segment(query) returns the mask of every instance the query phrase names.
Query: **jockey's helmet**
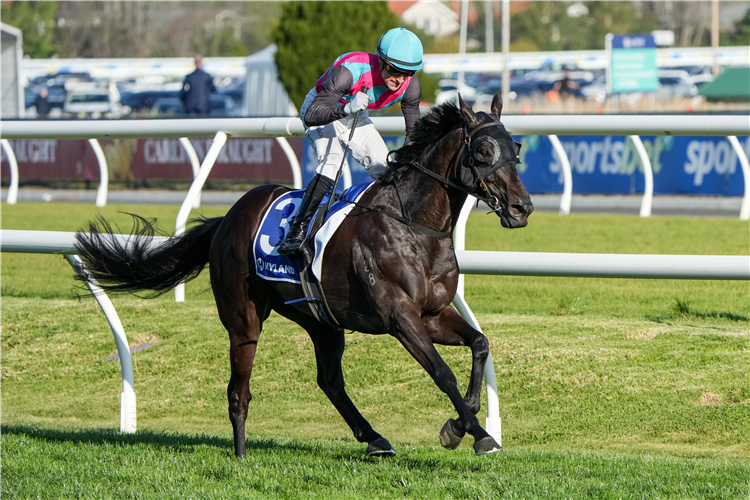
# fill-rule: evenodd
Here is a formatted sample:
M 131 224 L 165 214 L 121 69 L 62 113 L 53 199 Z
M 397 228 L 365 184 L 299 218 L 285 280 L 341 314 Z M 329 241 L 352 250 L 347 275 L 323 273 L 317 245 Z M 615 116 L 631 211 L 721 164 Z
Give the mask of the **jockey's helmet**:
M 377 48 L 377 53 L 383 61 L 390 64 L 395 67 L 407 72 L 414 72 L 422 68 L 423 47 L 421 42 L 415 34 L 404 28 L 395 28 L 388 31 L 380 38 Z

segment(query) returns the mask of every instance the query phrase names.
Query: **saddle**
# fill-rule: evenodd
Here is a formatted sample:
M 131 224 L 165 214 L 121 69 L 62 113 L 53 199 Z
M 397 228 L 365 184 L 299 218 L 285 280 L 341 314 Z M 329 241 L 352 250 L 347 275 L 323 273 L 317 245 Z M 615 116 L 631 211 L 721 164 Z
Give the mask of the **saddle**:
M 322 323 L 338 330 L 342 329 L 329 308 L 321 286 L 322 262 L 326 245 L 345 218 L 372 183 L 353 186 L 335 197 L 327 211 L 330 195 L 326 195 L 311 222 L 305 242 L 306 248 L 297 259 L 277 254 L 276 246 L 283 240 L 296 213 L 303 194 L 302 190 L 288 192 L 276 199 L 263 215 L 253 246 L 256 273 L 260 278 L 272 281 L 281 281 L 298 284 L 301 296 L 285 302 L 312 316 Z

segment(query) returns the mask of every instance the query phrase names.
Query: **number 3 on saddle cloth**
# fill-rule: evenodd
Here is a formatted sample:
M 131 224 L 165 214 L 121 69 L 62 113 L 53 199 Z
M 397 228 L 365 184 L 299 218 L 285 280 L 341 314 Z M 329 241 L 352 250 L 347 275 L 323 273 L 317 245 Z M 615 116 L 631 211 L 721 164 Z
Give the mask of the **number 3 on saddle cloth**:
M 345 191 L 338 201 L 334 202 L 321 227 L 314 235 L 313 245 L 314 255 L 309 265 L 302 259 L 293 259 L 277 253 L 277 245 L 283 241 L 293 221 L 303 197 L 304 190 L 291 191 L 277 198 L 270 206 L 264 215 L 254 241 L 253 248 L 256 273 L 260 278 L 271 281 L 282 281 L 301 285 L 303 290 L 303 298 L 290 301 L 286 303 L 308 303 L 313 314 L 319 320 L 337 328 L 340 328 L 327 306 L 319 283 L 322 275 L 322 262 L 326 245 L 339 226 L 355 205 L 348 202 L 357 202 L 373 182 L 353 186 Z M 319 207 L 324 210 L 330 196 L 326 194 Z

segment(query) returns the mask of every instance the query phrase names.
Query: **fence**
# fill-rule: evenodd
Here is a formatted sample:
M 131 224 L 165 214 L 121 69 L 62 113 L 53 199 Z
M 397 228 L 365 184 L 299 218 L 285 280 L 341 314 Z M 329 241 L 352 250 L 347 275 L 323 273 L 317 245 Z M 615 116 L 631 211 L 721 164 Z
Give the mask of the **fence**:
M 504 252 L 465 252 L 465 224 L 474 200 L 466 200 L 455 233 L 455 246 L 461 271 L 483 274 L 502 274 L 576 276 L 707 279 L 735 279 L 750 280 L 750 256 L 637 256 L 568 254 L 563 261 L 559 254 L 520 254 Z M 177 137 L 182 138 L 214 135 L 214 139 L 179 210 L 175 233 L 180 234 L 219 153 L 229 136 L 275 136 L 281 141 L 284 137 L 304 134 L 300 118 L 242 118 L 236 119 L 95 121 L 50 121 L 46 122 L 10 121 L 3 124 L 4 139 L 51 138 Z M 529 135 L 549 135 L 562 162 L 566 180 L 560 208 L 561 215 L 569 212 L 572 190 L 570 164 L 555 134 L 562 132 L 568 135 L 630 135 L 637 147 L 641 135 L 750 135 L 750 122 L 747 116 L 616 116 L 537 115 L 504 117 L 503 121 L 510 134 Z M 65 254 L 78 272 L 85 273 L 85 269 L 74 255 L 72 234 L 28 231 L 11 231 L 3 230 L 0 244 L 0 251 Z M 135 398 L 128 346 L 119 319 L 105 294 L 93 283 L 91 289 L 108 319 L 118 346 L 123 377 L 123 394 L 121 402 L 121 431 L 135 432 Z M 501 426 L 494 365 L 490 354 L 485 370 L 485 382 L 487 386 L 487 431 L 501 443 Z M 750 219 L 750 167 L 743 149 L 737 148 L 743 171 L 745 188 L 740 217 L 744 220 Z M 482 331 L 464 298 L 464 279 L 461 275 L 453 305 L 478 331 Z M 401 117 L 373 117 L 374 124 L 380 133 L 403 134 L 404 123 Z M 641 216 L 649 215 L 651 193 L 645 192 Z M 298 162 L 290 159 L 297 188 L 301 177 Z M 651 171 L 648 156 L 642 145 L 638 150 L 646 170 Z M 184 301 L 184 288 L 175 292 L 176 301 Z M 5 141 L 3 145 L 10 160 L 13 151 Z M 289 147 L 286 154 L 294 154 Z

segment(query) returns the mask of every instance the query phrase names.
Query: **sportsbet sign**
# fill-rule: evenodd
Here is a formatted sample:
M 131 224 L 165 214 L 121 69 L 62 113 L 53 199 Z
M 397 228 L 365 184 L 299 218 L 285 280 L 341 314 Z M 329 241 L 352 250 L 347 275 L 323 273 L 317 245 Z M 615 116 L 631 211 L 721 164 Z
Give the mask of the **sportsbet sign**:
M 658 69 L 656 63 L 656 44 L 652 35 L 642 35 L 607 35 L 606 43 L 610 56 L 610 64 L 609 81 L 612 93 L 631 92 L 650 92 L 658 90 Z

